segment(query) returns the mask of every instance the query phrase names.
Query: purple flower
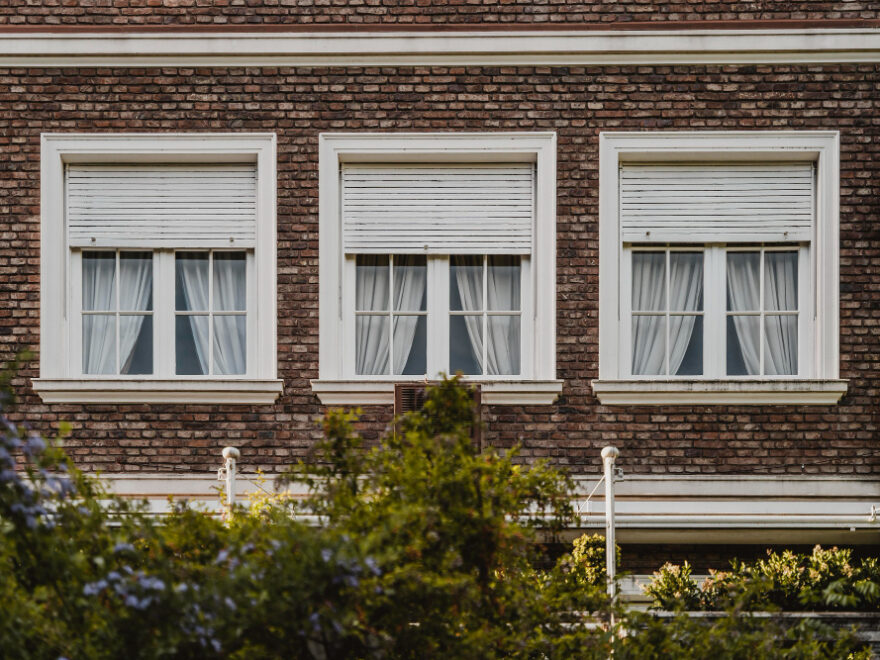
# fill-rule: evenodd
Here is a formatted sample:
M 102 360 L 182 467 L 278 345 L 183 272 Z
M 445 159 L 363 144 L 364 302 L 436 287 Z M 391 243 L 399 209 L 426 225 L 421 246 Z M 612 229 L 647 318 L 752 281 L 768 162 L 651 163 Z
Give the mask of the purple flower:
M 46 447 L 45 441 L 38 435 L 29 435 L 22 448 L 23 453 L 29 457 L 44 451 Z
M 133 552 L 136 550 L 132 544 L 125 542 L 119 542 L 114 546 L 113 551 L 114 553 L 129 552 Z
M 329 548 L 324 548 L 321 552 L 321 556 L 323 560 L 325 563 L 330 561 L 332 557 L 332 552 Z

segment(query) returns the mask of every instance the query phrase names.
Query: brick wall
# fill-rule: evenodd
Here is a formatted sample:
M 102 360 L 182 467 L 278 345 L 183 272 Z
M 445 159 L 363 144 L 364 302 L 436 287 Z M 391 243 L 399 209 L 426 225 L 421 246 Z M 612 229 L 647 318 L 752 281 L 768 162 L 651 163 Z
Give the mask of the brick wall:
M 675 1 L 613 0 L 569 1 L 559 0 L 143 0 L 8 0 L 4 0 L 0 9 L 0 24 L 78 24 L 82 25 L 189 24 L 331 23 L 410 24 L 491 22 L 496 23 L 522 22 L 526 23 L 697 20 L 788 19 L 860 19 L 880 17 L 880 10 L 874 2 L 854 0 L 767 0 L 748 2 L 733 0 L 681 0 Z
M 220 447 L 231 443 L 242 447 L 244 466 L 275 469 L 306 453 L 317 433 L 314 421 L 322 411 L 307 382 L 317 376 L 318 310 L 317 136 L 320 131 L 357 130 L 555 130 L 558 134 L 557 355 L 564 391 L 557 405 L 545 407 L 494 407 L 486 409 L 487 441 L 505 447 L 521 441 L 525 459 L 546 458 L 579 472 L 598 470 L 598 448 L 612 441 L 622 449 L 621 466 L 630 473 L 745 472 L 773 468 L 790 473 L 880 474 L 877 442 L 880 407 L 880 68 L 868 65 L 663 67 L 580 68 L 458 67 L 250 69 L 0 69 L 0 359 L 7 360 L 22 348 L 39 349 L 39 135 L 49 131 L 275 131 L 278 135 L 278 366 L 286 391 L 274 406 L 246 408 L 185 405 L 47 406 L 25 388 L 20 414 L 48 430 L 64 419 L 75 427 L 67 445 L 82 466 L 109 471 L 209 470 L 217 466 Z M 601 407 L 590 393 L 589 380 L 597 376 L 598 250 L 598 133 L 602 130 L 713 129 L 771 129 L 840 129 L 841 135 L 841 375 L 852 380 L 841 405 L 826 407 Z M 390 408 L 366 409 L 363 430 L 372 439 L 387 425 Z M 38 372 L 36 356 L 25 367 L 18 382 L 21 387 Z

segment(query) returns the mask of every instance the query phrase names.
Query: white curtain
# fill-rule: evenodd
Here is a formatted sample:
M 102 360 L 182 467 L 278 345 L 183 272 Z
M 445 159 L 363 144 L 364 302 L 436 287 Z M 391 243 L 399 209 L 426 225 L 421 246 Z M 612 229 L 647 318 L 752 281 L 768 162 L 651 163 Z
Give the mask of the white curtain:
M 360 375 L 371 375 L 388 374 L 389 363 L 388 336 L 388 314 L 357 315 L 356 373 Z M 385 258 L 369 257 L 360 257 L 357 268 L 356 309 L 360 311 L 374 310 L 380 312 L 388 310 L 389 298 L 389 267 Z
M 242 315 L 214 315 L 214 370 L 216 374 L 233 375 L 246 373 L 246 317 Z M 245 261 L 241 259 L 218 259 L 215 255 L 214 264 L 214 306 L 216 310 L 228 310 L 245 311 L 246 288 L 245 271 Z
M 405 311 L 419 311 L 425 290 L 426 282 L 426 269 L 423 258 L 410 255 L 394 256 L 394 310 Z M 420 316 L 404 316 L 394 315 L 393 338 L 394 355 L 393 374 L 399 374 L 403 373 L 411 353 L 418 323 Z
M 670 253 L 670 280 L 669 303 L 671 312 L 682 311 L 697 311 L 703 288 L 703 261 L 701 253 Z M 669 373 L 673 375 L 678 373 L 691 341 L 697 317 L 671 314 L 669 318 Z
M 128 310 L 146 311 L 152 291 L 152 261 L 150 255 L 141 255 L 137 257 L 125 258 L 124 253 L 120 258 L 120 288 L 119 297 L 122 309 Z M 129 373 L 132 359 L 134 355 L 135 346 L 145 319 L 143 315 L 120 317 L 120 327 L 119 331 L 121 374 Z
M 115 314 L 83 315 L 83 371 L 87 374 L 116 374 Z M 116 273 L 115 258 L 90 258 L 84 255 L 82 261 L 83 298 L 82 302 L 83 310 L 111 310 L 115 312 L 115 280 Z
M 488 320 L 487 374 L 494 375 L 518 374 L 520 370 L 520 316 L 490 316 Z M 520 270 L 518 266 L 493 267 L 491 257 L 489 261 L 487 287 L 488 309 L 503 311 L 520 310 Z
M 740 254 L 728 254 L 727 265 L 727 283 L 730 311 L 758 311 L 760 304 L 760 276 L 753 253 Z M 747 376 L 760 374 L 760 333 L 754 332 L 755 316 L 734 315 L 733 320 L 736 330 L 736 337 L 743 360 Z
M 797 315 L 766 315 L 765 372 L 769 375 L 797 375 Z M 780 253 L 765 253 L 765 310 L 797 310 L 797 252 L 782 252 Z
M 181 283 L 186 303 L 186 308 L 190 310 L 207 311 L 209 303 L 208 297 L 209 292 L 207 260 L 198 259 L 178 258 L 176 264 L 179 282 Z M 202 374 L 208 374 L 208 354 L 209 328 L 204 316 L 196 316 L 190 315 L 189 319 L 200 369 Z
M 633 290 L 632 288 L 632 311 L 656 311 L 663 310 L 665 306 L 665 253 L 633 253 L 632 262 Z M 665 355 L 665 322 L 662 316 L 639 316 L 633 315 L 633 344 L 632 373 L 636 375 L 660 375 L 665 373 L 664 365 Z
M 460 267 L 455 269 L 457 286 L 463 311 L 482 312 L 482 268 L 472 267 Z M 467 331 L 473 353 L 476 357 L 478 363 L 483 370 L 482 314 L 468 314 L 463 317 L 465 321 Z M 465 260 L 462 265 L 470 265 L 479 261 Z

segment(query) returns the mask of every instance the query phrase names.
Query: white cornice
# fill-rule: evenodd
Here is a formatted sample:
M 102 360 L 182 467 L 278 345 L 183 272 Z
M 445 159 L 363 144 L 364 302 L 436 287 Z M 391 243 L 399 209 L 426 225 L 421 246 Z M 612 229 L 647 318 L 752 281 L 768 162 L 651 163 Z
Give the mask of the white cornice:
M 32 32 L 0 34 L 0 66 L 84 67 L 89 66 L 333 66 L 490 65 L 588 65 L 661 64 L 860 63 L 880 61 L 880 28 L 799 28 L 783 29 L 719 30 L 715 29 L 575 31 L 571 30 L 427 32 L 332 32 L 316 33 L 290 32 L 130 32 Z

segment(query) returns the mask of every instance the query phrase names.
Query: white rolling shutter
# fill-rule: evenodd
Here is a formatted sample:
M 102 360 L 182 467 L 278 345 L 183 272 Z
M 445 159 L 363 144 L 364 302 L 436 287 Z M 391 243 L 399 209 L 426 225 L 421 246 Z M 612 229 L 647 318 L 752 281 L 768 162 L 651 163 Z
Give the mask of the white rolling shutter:
M 812 163 L 713 164 L 709 163 L 622 164 L 620 172 L 620 213 L 623 242 L 705 242 L 810 241 L 814 211 L 814 176 Z
M 86 165 L 72 164 L 67 166 L 67 220 L 70 246 L 75 247 L 141 247 L 150 248 L 173 247 L 254 247 L 255 238 L 256 206 L 256 165 L 247 163 L 230 164 L 141 164 Z
M 460 165 L 350 164 L 342 165 L 342 216 L 344 249 L 346 253 L 527 254 L 531 252 L 534 211 L 534 165 L 493 163 Z

